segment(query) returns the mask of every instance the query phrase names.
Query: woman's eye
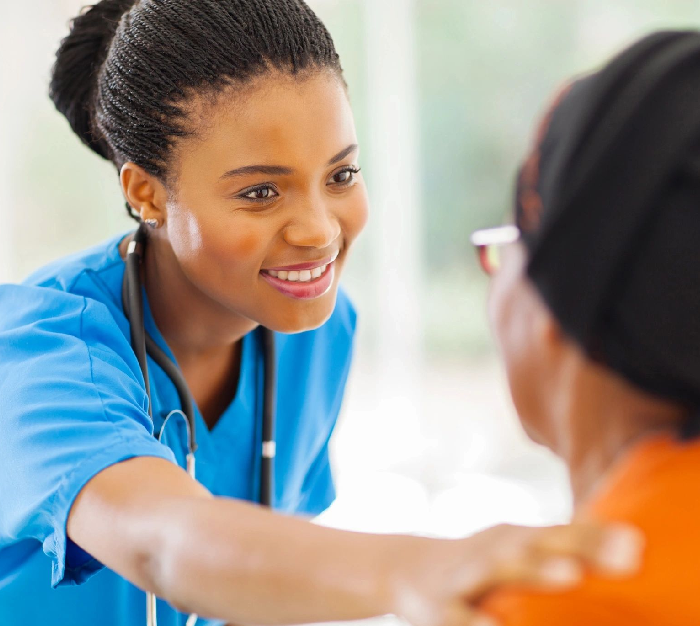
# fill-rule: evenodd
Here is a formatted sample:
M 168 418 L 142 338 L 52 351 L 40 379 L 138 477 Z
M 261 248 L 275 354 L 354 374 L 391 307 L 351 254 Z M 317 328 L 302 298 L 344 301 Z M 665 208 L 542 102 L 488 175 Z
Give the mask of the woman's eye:
M 360 172 L 359 168 L 349 168 L 340 171 L 336 173 L 332 176 L 332 180 L 334 184 L 346 186 L 350 184 L 354 181 L 356 174 Z
M 334 182 L 339 183 L 345 183 L 352 179 L 353 175 L 353 172 L 347 170 L 338 173 L 334 175 Z
M 274 189 L 270 187 L 258 187 L 260 188 L 253 189 L 243 194 L 242 197 L 253 200 L 267 200 L 272 198 L 278 195 Z

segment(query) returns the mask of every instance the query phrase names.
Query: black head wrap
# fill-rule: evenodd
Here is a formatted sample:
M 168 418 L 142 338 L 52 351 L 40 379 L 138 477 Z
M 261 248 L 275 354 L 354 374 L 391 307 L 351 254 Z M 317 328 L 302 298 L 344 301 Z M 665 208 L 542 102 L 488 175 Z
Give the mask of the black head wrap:
M 565 86 L 540 126 L 535 149 L 523 166 L 518 181 L 516 215 L 528 252 L 527 274 L 564 330 L 589 356 L 608 365 L 640 388 L 661 397 L 700 407 L 700 32 L 658 32 L 631 46 L 598 72 Z

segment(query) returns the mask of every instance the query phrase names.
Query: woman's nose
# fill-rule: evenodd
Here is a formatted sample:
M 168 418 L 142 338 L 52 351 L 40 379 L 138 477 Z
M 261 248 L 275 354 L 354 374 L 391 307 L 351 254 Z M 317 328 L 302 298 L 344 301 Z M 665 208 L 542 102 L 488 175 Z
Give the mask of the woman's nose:
M 332 244 L 341 235 L 341 226 L 337 217 L 328 208 L 321 205 L 300 210 L 285 228 L 284 235 L 285 242 L 292 246 L 303 247 L 323 248 Z

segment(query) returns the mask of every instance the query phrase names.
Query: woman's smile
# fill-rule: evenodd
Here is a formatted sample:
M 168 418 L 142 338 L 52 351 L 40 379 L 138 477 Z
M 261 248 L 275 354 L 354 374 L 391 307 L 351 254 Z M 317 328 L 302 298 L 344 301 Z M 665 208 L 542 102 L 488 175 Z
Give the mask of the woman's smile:
M 318 261 L 260 270 L 260 274 L 265 281 L 284 295 L 296 299 L 313 299 L 325 295 L 332 287 L 335 276 L 335 262 L 340 252 L 336 252 Z

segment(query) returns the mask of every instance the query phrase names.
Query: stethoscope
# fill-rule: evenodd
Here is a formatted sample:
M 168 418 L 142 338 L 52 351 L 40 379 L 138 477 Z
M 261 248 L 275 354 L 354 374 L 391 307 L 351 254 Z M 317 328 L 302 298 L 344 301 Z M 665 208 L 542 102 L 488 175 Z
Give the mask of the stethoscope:
M 194 402 L 184 377 L 176 365 L 145 330 L 142 290 L 141 269 L 148 236 L 145 225 L 141 223 L 127 249 L 126 266 L 123 283 L 122 296 L 125 315 L 130 322 L 131 344 L 138 361 L 145 383 L 145 387 L 149 402 L 149 416 L 153 419 L 147 356 L 151 357 L 164 371 L 176 388 L 182 409 L 173 411 L 167 416 L 157 437 L 161 441 L 166 426 L 170 418 L 178 415 L 184 418 L 187 430 L 186 470 L 192 478 L 196 479 L 195 454 L 197 449 Z M 263 403 L 259 503 L 271 508 L 274 488 L 274 460 L 276 453 L 276 444 L 274 435 L 275 417 L 275 395 L 276 377 L 274 336 L 271 330 L 261 327 L 264 363 Z M 155 594 L 147 593 L 147 626 L 157 626 L 156 599 Z M 191 614 L 185 626 L 194 626 L 198 618 L 197 614 Z

